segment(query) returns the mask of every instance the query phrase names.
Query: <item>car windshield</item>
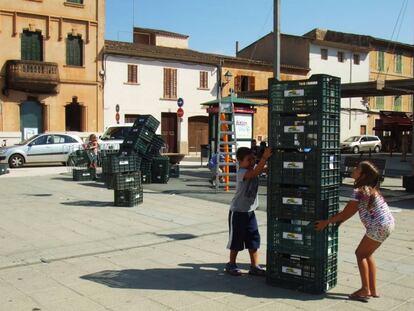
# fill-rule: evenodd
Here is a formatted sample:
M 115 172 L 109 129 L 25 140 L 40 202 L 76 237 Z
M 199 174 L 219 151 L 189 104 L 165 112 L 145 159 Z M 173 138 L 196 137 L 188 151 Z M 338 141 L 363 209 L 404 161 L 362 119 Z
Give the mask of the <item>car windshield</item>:
M 40 136 L 41 135 L 35 135 L 18 143 L 17 145 L 25 145 L 30 142 L 30 141 L 35 139 L 36 138 Z
M 345 142 L 355 142 L 360 141 L 358 140 L 362 137 L 358 136 L 354 136 L 352 137 L 351 137 L 345 140 Z
M 105 141 L 108 140 L 124 140 L 126 136 L 129 132 L 131 128 L 129 127 L 111 127 L 113 128 L 108 128 L 103 135 L 102 134 L 101 140 Z

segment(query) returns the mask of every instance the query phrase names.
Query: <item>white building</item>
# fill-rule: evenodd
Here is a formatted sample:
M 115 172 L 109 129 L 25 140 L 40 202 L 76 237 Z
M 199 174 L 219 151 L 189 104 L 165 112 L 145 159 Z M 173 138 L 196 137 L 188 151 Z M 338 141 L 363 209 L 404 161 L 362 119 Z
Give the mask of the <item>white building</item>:
M 318 74 L 322 73 L 340 77 L 342 83 L 364 82 L 369 81 L 369 49 L 345 43 L 331 42 L 323 39 L 325 34 L 323 30 L 316 29 L 304 37 L 311 37 L 311 42 L 309 48 L 309 64 L 310 70 L 309 75 Z M 343 98 L 341 102 L 341 141 L 351 136 L 357 135 L 366 134 L 368 121 L 368 116 L 367 103 L 361 98 Z
M 132 123 L 139 114 L 151 114 L 162 123 L 157 133 L 162 135 L 169 148 L 168 152 L 179 152 L 185 154 L 200 151 L 200 144 L 208 144 L 208 115 L 205 109 L 200 104 L 217 98 L 218 70 L 214 56 L 194 51 L 188 49 L 188 37 L 180 34 L 149 29 L 135 28 L 134 43 L 106 41 L 104 60 L 105 83 L 104 90 L 104 122 L 106 127 L 117 123 L 117 108 L 119 108 L 119 123 Z M 180 97 L 184 100 L 184 115 L 181 119 L 177 117 L 177 101 Z

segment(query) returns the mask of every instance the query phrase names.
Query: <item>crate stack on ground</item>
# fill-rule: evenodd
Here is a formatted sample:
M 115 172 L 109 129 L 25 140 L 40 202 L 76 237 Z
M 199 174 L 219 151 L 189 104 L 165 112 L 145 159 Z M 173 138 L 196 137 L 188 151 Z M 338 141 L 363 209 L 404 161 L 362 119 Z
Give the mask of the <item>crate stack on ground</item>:
M 92 181 L 96 179 L 96 169 L 88 167 L 89 164 L 92 158 L 92 154 L 86 150 L 81 149 L 77 150 L 69 155 L 67 164 L 72 168 L 73 181 Z
M 324 292 L 337 284 L 337 273 L 338 227 L 332 224 L 324 232 L 316 232 L 313 225 L 316 220 L 328 218 L 339 211 L 340 162 L 340 78 L 324 75 L 312 75 L 309 80 L 293 81 L 281 81 L 269 80 L 269 145 L 273 150 L 273 157 L 269 160 L 268 201 L 267 282 L 273 285 L 317 294 Z
M 154 134 L 160 125 L 159 121 L 150 115 L 141 115 L 136 120 L 129 134 L 126 138 L 121 146 L 121 153 L 126 155 L 135 154 L 141 158 L 141 163 L 140 167 L 142 183 L 146 184 L 153 183 L 167 183 L 169 178 L 169 164 L 168 157 L 163 157 L 160 155 L 160 151 L 164 144 L 164 142 L 161 136 Z

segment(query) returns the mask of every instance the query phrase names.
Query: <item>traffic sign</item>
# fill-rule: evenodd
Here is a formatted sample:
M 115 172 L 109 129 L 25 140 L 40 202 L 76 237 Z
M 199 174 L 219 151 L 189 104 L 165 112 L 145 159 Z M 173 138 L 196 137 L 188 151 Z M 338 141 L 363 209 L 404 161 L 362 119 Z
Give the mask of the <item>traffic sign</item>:
M 178 108 L 177 111 L 177 115 L 180 119 L 181 118 L 184 116 L 184 110 L 182 108 Z
M 177 103 L 178 107 L 183 107 L 184 106 L 184 102 L 183 98 L 178 98 Z
M 116 109 L 117 114 L 120 110 L 120 107 L 118 103 L 115 108 L 116 108 Z

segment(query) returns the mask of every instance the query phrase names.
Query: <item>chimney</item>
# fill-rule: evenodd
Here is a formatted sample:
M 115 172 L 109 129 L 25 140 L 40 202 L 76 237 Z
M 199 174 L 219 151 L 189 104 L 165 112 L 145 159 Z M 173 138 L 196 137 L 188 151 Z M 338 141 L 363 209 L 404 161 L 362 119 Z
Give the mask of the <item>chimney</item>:
M 236 41 L 236 57 L 239 51 L 239 41 Z

